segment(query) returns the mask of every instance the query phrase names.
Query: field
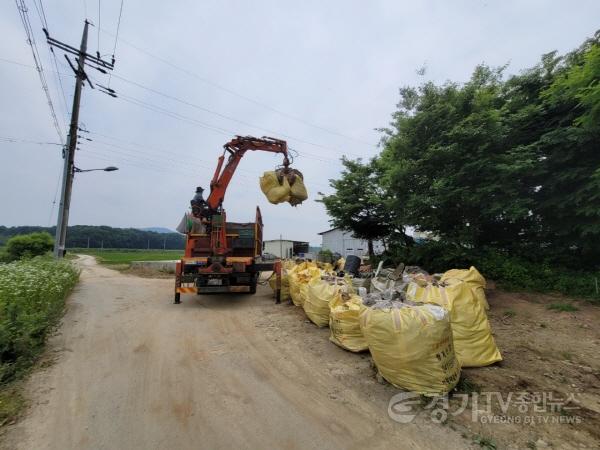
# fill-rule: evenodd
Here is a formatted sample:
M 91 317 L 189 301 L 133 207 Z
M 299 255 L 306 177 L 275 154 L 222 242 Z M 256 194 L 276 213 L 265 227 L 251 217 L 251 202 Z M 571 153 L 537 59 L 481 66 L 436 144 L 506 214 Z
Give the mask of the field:
M 128 265 L 133 261 L 154 261 L 175 260 L 180 259 L 183 255 L 183 250 L 159 250 L 115 249 L 92 249 L 82 248 L 80 249 L 69 249 L 69 253 L 74 254 L 84 254 L 94 256 L 102 264 L 111 266 L 124 265 Z

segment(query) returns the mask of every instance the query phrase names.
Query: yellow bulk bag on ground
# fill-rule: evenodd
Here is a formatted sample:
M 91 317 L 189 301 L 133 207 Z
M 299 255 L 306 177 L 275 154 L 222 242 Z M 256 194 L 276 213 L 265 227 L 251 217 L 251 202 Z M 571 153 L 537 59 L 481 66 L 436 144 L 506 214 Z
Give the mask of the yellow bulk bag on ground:
M 454 346 L 458 359 L 463 367 L 479 367 L 489 365 L 503 359 L 495 343 L 486 313 L 484 308 L 469 285 L 465 282 L 455 282 L 447 286 L 428 284 L 424 286 L 419 286 L 415 283 L 410 283 L 407 292 L 407 299 L 427 303 L 433 303 L 444 307 L 449 311 L 453 334 Z
M 444 273 L 440 281 L 451 284 L 458 280 L 466 282 L 474 291 L 476 297 L 481 303 L 486 310 L 489 310 L 489 305 L 486 298 L 484 289 L 486 286 L 486 280 L 474 266 L 471 266 L 469 270 L 459 269 L 452 269 Z
M 284 273 L 281 277 L 280 301 L 286 301 L 290 299 L 289 276 Z M 277 282 L 275 274 L 269 280 L 269 284 L 275 293 L 276 291 L 276 284 Z
M 307 294 L 303 306 L 305 312 L 307 316 L 313 323 L 319 327 L 323 327 L 328 325 L 329 321 L 330 308 L 329 304 L 333 299 L 340 287 L 322 280 L 319 278 L 315 278 L 307 284 Z
M 339 290 L 330 304 L 330 317 L 329 321 L 330 333 L 330 341 L 347 350 L 354 352 L 360 352 L 368 349 L 367 343 L 361 331 L 359 323 L 359 316 L 362 304 L 362 300 L 360 296 L 356 295 L 344 296 Z
M 303 307 L 304 304 L 306 300 L 308 293 L 308 282 L 300 282 L 299 285 L 298 295 L 297 300 L 298 304 L 294 303 L 298 306 Z
M 301 306 L 300 297 L 300 284 L 297 277 L 297 273 L 293 273 L 289 275 L 289 287 L 290 297 L 295 306 Z
M 282 261 L 282 269 L 288 271 L 295 267 L 296 265 L 297 264 L 293 261 L 294 260 L 288 259 Z
M 329 275 L 333 275 L 335 272 L 333 268 L 333 265 L 330 263 L 317 262 L 317 266 L 324 272 Z
M 275 171 L 266 171 L 259 180 L 261 189 L 269 201 L 274 204 L 282 203 L 290 200 L 291 189 L 287 178 L 283 177 L 281 184 Z
M 397 387 L 426 395 L 437 395 L 449 392 L 457 384 L 460 374 L 460 366 L 454 352 L 449 315 L 444 308 L 432 304 L 388 309 L 375 309 L 363 307 L 360 318 L 360 326 L 378 370 L 387 381 Z
M 306 298 L 308 291 L 308 283 L 315 278 L 320 278 L 320 269 L 318 269 L 314 263 L 305 262 L 297 266 L 295 271 L 291 271 L 289 277 L 290 295 L 295 306 L 302 306 Z

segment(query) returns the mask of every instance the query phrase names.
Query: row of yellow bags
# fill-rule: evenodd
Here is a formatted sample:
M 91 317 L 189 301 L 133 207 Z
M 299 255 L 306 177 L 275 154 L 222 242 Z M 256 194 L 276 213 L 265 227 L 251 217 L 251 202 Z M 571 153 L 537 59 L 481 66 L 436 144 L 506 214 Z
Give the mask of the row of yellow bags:
M 493 339 L 485 311 L 485 296 L 481 280 L 485 281 L 474 267 L 466 271 L 449 271 L 441 278 L 445 281 L 438 286 L 419 279 L 410 283 L 406 292 L 409 299 L 423 304 L 387 309 L 374 309 L 364 306 L 360 296 L 354 294 L 348 282 L 332 283 L 322 280 L 321 276 L 329 273 L 312 263 L 288 264 L 284 267 L 281 298 L 285 300 L 290 298 L 296 306 L 302 306 L 309 319 L 319 327 L 330 325 L 330 340 L 341 347 L 354 352 L 369 350 L 382 376 L 395 386 L 428 395 L 434 395 L 447 392 L 458 382 L 461 367 L 475 367 L 488 365 L 502 359 Z

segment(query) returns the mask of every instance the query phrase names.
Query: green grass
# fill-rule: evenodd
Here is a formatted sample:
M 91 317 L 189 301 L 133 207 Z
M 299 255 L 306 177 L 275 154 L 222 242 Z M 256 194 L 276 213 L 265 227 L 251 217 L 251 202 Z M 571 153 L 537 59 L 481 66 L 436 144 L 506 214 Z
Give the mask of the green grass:
M 0 426 L 17 418 L 25 405 L 25 400 L 22 393 L 22 389 L 19 383 L 13 383 L 0 387 Z
M 571 304 L 565 303 L 553 303 L 549 305 L 548 304 L 547 309 L 552 310 L 559 312 L 572 312 L 579 311 L 579 308 Z
M 152 250 L 118 249 L 101 250 L 99 249 L 70 249 L 69 252 L 95 256 L 99 263 L 107 265 L 128 265 L 133 261 L 154 261 L 175 260 L 180 259 L 183 255 L 183 250 Z
M 489 437 L 479 436 L 479 435 L 475 437 L 473 441 L 475 444 L 479 444 L 480 447 L 485 450 L 495 450 L 497 449 L 497 445 L 495 441 L 491 438 Z

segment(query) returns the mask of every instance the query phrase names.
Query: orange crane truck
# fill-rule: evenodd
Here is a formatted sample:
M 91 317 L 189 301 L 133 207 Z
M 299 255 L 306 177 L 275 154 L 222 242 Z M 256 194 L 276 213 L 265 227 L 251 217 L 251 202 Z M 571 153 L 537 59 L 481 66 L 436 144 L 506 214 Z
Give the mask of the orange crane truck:
M 256 293 L 260 271 L 274 271 L 277 277 L 277 286 L 280 287 L 281 267 L 281 260 L 269 261 L 262 259 L 262 247 L 263 225 L 260 209 L 256 207 L 256 217 L 254 222 L 246 223 L 237 223 L 227 222 L 223 203 L 226 191 L 240 161 L 247 151 L 264 151 L 283 154 L 283 164 L 278 174 L 287 178 L 292 185 L 296 177 L 302 177 L 301 173 L 289 167 L 287 143 L 282 140 L 268 137 L 258 138 L 247 136 L 237 136 L 224 146 L 224 152 L 219 158 L 210 186 L 210 193 L 205 201 L 202 196 L 203 188 L 197 188 L 195 197 L 191 200 L 192 212 L 189 219 L 197 225 L 188 227 L 184 257 L 176 264 L 174 303 L 179 304 L 182 293 L 208 294 L 219 293 Z M 279 302 L 279 288 L 275 294 Z

